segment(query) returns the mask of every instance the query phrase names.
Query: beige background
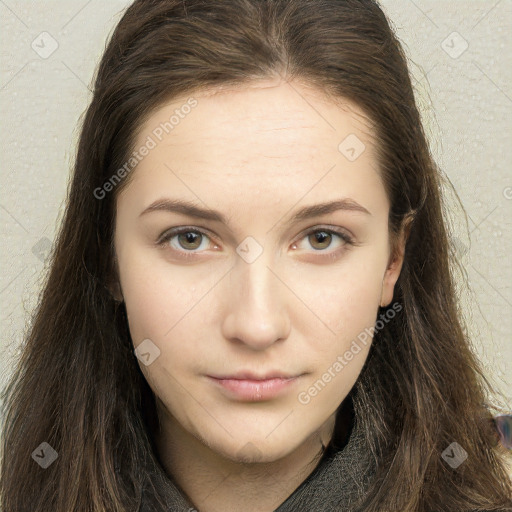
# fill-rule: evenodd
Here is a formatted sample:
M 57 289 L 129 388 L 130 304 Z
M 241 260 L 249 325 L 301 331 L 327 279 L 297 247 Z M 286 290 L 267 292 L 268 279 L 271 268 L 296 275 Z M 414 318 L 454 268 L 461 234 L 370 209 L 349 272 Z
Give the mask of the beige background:
M 474 343 L 492 381 L 503 393 L 506 407 L 512 411 L 511 373 L 512 349 L 511 231 L 512 183 L 511 173 L 512 49 L 510 30 L 512 23 L 512 1 L 383 0 L 381 4 L 390 17 L 411 61 L 411 68 L 433 154 L 453 184 L 469 216 L 467 229 L 460 211 L 453 214 L 453 240 L 467 271 L 472 291 L 463 301 Z M 1 317 L 0 358 L 0 389 L 4 386 L 11 373 L 30 314 L 36 303 L 44 270 L 44 256 L 56 234 L 56 223 L 60 221 L 77 137 L 78 121 L 92 95 L 89 87 L 107 37 L 130 2 L 126 0 L 48 0 L 42 1 L 0 0 L 2 32 L 0 95 L 2 115 L 2 190 L 0 198 L 1 234 L 2 238 L 0 295 Z

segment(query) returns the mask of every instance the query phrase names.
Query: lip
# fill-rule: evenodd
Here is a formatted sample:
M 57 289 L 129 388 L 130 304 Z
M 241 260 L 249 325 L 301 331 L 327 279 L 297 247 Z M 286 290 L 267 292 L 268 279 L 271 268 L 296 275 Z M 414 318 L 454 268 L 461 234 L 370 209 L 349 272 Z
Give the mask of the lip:
M 221 380 L 232 379 L 241 380 L 245 380 L 260 381 L 278 378 L 285 379 L 293 378 L 299 376 L 299 374 L 289 374 L 281 372 L 277 370 L 272 370 L 264 374 L 259 374 L 255 372 L 248 370 L 242 370 L 230 375 L 226 374 L 217 375 L 213 374 L 207 375 L 210 377 Z
M 211 376 L 207 376 L 212 383 L 217 386 L 230 398 L 242 401 L 248 401 L 255 402 L 269 400 L 279 396 L 289 391 L 294 384 L 300 379 L 301 375 L 297 376 L 287 377 L 278 376 L 254 379 L 256 378 L 222 377 L 219 378 Z

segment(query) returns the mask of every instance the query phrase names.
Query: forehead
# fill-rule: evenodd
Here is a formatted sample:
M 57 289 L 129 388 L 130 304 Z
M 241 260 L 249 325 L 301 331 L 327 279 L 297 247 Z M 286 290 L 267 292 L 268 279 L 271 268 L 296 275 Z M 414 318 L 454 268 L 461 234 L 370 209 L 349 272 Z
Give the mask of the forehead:
M 329 145 L 337 147 L 339 138 L 354 132 L 369 142 L 374 141 L 368 117 L 355 103 L 342 98 L 332 99 L 317 89 L 297 83 L 279 82 L 265 80 L 234 88 L 226 88 L 210 91 L 200 91 L 174 100 L 157 108 L 139 129 L 137 142 L 141 143 L 147 135 L 153 134 L 161 145 L 192 144 L 200 137 L 205 144 L 218 144 L 224 141 L 235 142 L 240 147 L 244 146 L 249 150 L 251 146 L 258 151 L 264 148 L 254 146 L 255 139 L 269 149 L 275 146 L 292 147 L 296 152 L 298 141 L 303 145 L 310 138 L 309 148 L 316 146 L 319 138 L 326 140 L 318 150 L 323 150 Z M 195 105 L 190 107 L 192 98 Z
M 333 100 L 316 89 L 296 83 L 268 81 L 260 81 L 241 87 L 211 91 L 199 91 L 164 104 L 153 112 L 140 127 L 136 138 L 135 149 L 151 141 L 151 149 L 136 167 L 131 178 L 138 183 L 137 188 L 140 194 L 151 193 L 146 189 L 182 178 L 180 186 L 186 181 L 194 191 L 203 193 L 221 190 L 227 193 L 250 189 L 255 194 L 271 191 L 295 196 L 297 200 L 311 190 L 311 198 L 317 193 L 325 197 L 325 190 L 345 184 L 343 191 L 348 196 L 364 189 L 381 189 L 371 122 L 357 105 L 345 99 Z

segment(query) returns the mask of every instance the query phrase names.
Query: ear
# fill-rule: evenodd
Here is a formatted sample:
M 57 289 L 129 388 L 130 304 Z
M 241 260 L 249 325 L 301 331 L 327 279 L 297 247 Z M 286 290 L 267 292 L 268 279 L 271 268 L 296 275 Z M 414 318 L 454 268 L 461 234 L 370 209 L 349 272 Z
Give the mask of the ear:
M 111 273 L 111 277 L 112 276 L 107 285 L 108 290 L 116 302 L 123 302 L 124 300 L 119 280 L 119 276 L 117 259 L 118 258 L 114 257 L 113 268 Z
M 380 305 L 382 307 L 386 307 L 392 302 L 394 293 L 394 288 L 400 274 L 403 264 L 406 244 L 409 234 L 412 220 L 412 216 L 405 218 L 402 227 L 394 248 L 389 259 L 386 271 L 383 278 Z
M 123 302 L 124 300 L 120 284 L 117 281 L 110 284 L 109 284 L 108 288 L 110 293 L 116 302 Z

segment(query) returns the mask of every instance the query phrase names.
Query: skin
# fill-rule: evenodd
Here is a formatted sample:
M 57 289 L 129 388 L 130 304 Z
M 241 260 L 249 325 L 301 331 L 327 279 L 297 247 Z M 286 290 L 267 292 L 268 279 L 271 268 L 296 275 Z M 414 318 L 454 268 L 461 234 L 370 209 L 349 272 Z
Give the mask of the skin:
M 319 380 L 362 331 L 375 325 L 378 307 L 390 304 L 403 259 L 403 238 L 397 254 L 392 253 L 388 231 L 389 202 L 379 174 L 372 132 L 362 110 L 348 101 L 335 102 L 307 85 L 265 79 L 240 88 L 193 94 L 199 104 L 140 162 L 117 199 L 115 245 L 121 297 L 125 301 L 134 348 L 148 338 L 161 352 L 150 365 L 139 364 L 156 397 L 161 429 L 153 433 L 164 468 L 202 512 L 274 511 L 317 466 L 324 445 L 332 438 L 335 412 L 356 381 L 370 348 L 370 342 L 306 405 L 297 396 Z M 232 399 L 205 376 L 209 374 L 232 374 L 244 368 L 262 373 L 275 369 L 301 376 L 280 396 L 258 402 Z M 228 218 L 228 225 L 167 211 L 142 212 L 155 200 L 178 197 L 221 212 Z M 343 210 L 288 224 L 288 220 L 301 207 L 341 198 L 351 198 L 370 212 Z M 185 103 L 188 96 L 165 105 L 154 112 L 140 129 L 135 146 L 140 147 L 155 128 Z M 337 148 L 348 134 L 355 134 L 367 147 L 355 161 L 349 161 Z M 159 247 L 157 241 L 162 233 L 179 225 L 207 231 L 193 238 L 177 235 Z M 249 264 L 236 251 L 251 236 L 263 251 Z M 323 241 L 314 236 L 330 226 L 351 234 L 354 246 L 334 234 Z M 188 251 L 196 254 L 188 261 L 182 257 Z

